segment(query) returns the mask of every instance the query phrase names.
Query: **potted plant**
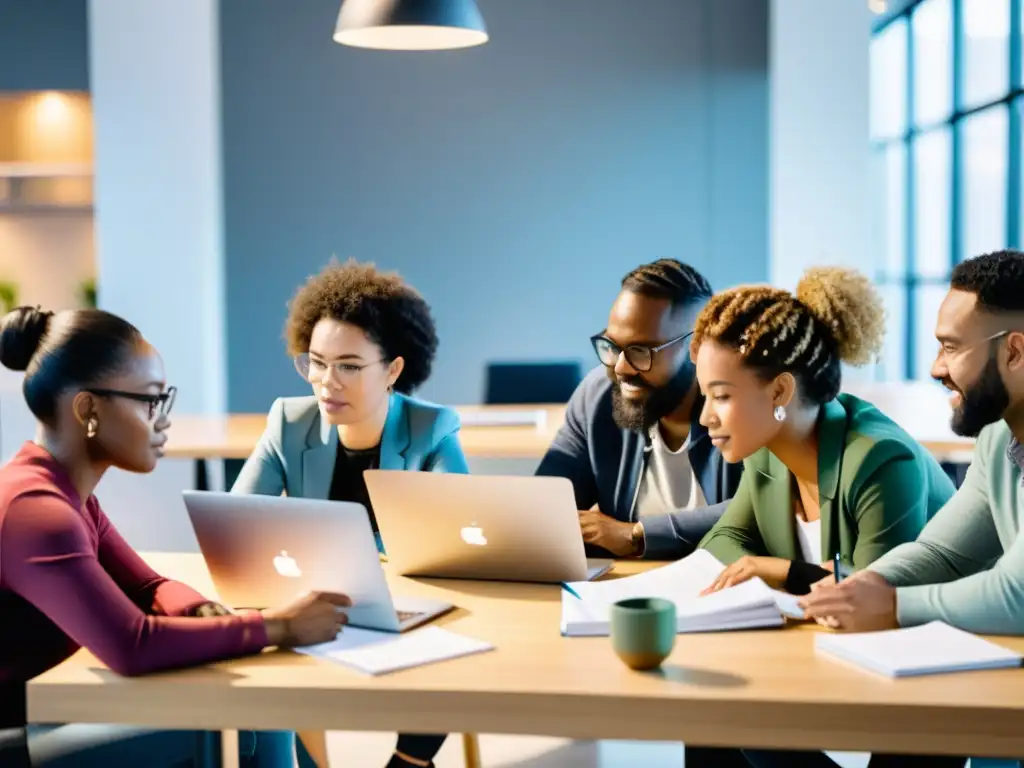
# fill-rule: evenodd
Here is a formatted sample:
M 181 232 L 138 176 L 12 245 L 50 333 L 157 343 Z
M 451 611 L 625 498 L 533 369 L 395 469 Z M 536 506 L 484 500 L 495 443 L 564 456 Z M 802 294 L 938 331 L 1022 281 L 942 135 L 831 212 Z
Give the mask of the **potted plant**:
M 18 286 L 15 282 L 7 280 L 0 280 L 0 304 L 2 304 L 4 313 L 11 312 L 18 304 L 19 291 Z
M 89 278 L 81 282 L 79 289 L 80 299 L 83 305 L 88 308 L 97 308 L 97 290 L 95 278 Z

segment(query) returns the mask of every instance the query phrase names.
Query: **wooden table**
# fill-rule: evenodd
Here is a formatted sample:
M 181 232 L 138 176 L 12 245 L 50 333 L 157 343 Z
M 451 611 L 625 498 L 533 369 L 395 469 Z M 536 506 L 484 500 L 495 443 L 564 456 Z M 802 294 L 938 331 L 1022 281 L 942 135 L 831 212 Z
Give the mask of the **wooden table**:
M 113 722 L 171 728 L 235 729 L 366 730 L 532 734 L 577 738 L 680 740 L 697 744 L 1016 757 L 1024 753 L 1024 670 L 985 671 L 893 681 L 814 655 L 814 630 L 805 625 L 776 630 L 679 636 L 673 655 L 657 673 L 633 673 L 614 657 L 607 639 L 559 637 L 560 595 L 556 586 L 411 579 L 388 576 L 394 592 L 448 600 L 459 607 L 439 622 L 465 634 L 494 642 L 497 651 L 375 678 L 290 652 L 278 652 L 194 669 L 132 679 L 119 678 L 83 652 L 29 684 L 30 721 Z M 147 555 L 154 567 L 211 594 L 205 567 L 198 555 Z M 618 564 L 616 573 L 634 572 L 644 564 Z M 1024 639 L 1001 640 L 1007 646 L 1024 651 Z
M 969 461 L 973 448 L 973 440 L 957 436 L 949 428 L 950 408 L 944 391 L 935 385 L 918 382 L 851 385 L 847 391 L 874 403 L 940 459 L 956 463 Z M 198 459 L 245 459 L 250 455 L 266 425 L 266 414 L 235 414 L 226 416 L 174 415 L 166 455 L 172 457 Z M 564 420 L 564 405 L 543 406 L 464 406 L 456 408 L 461 415 L 535 409 L 544 412 L 544 419 L 536 426 L 508 426 L 496 427 L 462 426 L 460 440 L 467 456 L 501 459 L 541 459 Z
M 266 414 L 233 414 L 225 416 L 174 415 L 165 455 L 169 457 L 199 459 L 247 459 L 266 427 Z M 460 432 L 460 439 L 466 456 L 496 458 L 541 458 L 564 420 L 564 406 L 532 406 L 518 407 L 496 406 L 467 406 L 457 408 L 460 414 L 533 410 L 541 412 L 545 415 L 536 426 L 464 426 Z

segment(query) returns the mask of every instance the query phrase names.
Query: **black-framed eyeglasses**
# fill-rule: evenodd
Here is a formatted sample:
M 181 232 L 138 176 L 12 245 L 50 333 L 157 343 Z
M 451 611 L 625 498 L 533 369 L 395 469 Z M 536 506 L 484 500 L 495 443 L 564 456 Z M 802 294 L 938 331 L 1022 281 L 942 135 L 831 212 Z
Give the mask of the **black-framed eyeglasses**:
M 328 362 L 310 357 L 309 353 L 301 353 L 294 358 L 295 367 L 300 376 L 309 383 L 316 383 L 322 381 L 326 372 L 330 370 L 333 377 L 342 382 L 350 381 L 360 374 L 363 370 L 374 365 L 392 362 L 384 358 L 370 363 L 358 364 L 347 362 Z
M 620 355 L 624 354 L 627 362 L 638 372 L 649 372 L 653 366 L 655 354 L 690 337 L 693 331 L 687 333 L 669 340 L 657 346 L 637 345 L 629 345 L 624 348 L 609 339 L 602 333 L 591 337 L 591 342 L 601 363 L 608 367 L 615 367 Z
M 144 403 L 149 406 L 148 418 L 151 422 L 158 417 L 162 418 L 168 416 L 173 406 L 176 395 L 176 387 L 172 386 L 160 394 L 141 393 L 118 390 L 97 388 L 84 390 L 91 394 L 101 397 L 118 397 Z

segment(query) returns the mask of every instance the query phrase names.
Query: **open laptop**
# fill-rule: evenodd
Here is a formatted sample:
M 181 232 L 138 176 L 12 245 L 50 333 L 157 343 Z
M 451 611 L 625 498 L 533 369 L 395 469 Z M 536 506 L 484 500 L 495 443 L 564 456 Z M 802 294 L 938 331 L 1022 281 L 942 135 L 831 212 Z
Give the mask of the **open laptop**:
M 354 604 L 347 610 L 349 625 L 398 633 L 416 627 L 454 607 L 450 603 L 414 598 L 391 597 L 365 506 L 358 504 L 275 496 L 244 495 L 221 492 L 183 491 L 184 502 L 216 590 L 224 603 L 235 608 L 262 608 L 283 606 L 308 591 L 329 591 L 347 594 Z
M 390 562 L 400 575 L 553 583 L 593 579 L 610 569 L 612 560 L 587 560 L 581 534 L 573 489 L 569 479 L 553 477 L 472 475 L 380 470 L 367 470 L 363 475 Z

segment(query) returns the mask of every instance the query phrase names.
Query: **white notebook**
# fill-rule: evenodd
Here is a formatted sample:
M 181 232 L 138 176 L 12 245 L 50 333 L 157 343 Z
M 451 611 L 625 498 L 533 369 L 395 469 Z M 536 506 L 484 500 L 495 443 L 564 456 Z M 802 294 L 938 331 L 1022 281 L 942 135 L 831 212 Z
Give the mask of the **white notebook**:
M 369 675 L 377 675 L 493 650 L 492 644 L 457 634 L 436 626 L 432 626 L 401 634 L 346 627 L 336 639 L 327 643 L 294 649 L 300 653 L 335 662 Z
M 817 652 L 836 657 L 877 673 L 891 677 L 899 677 L 974 670 L 1019 667 L 1022 660 L 1022 655 L 972 634 L 937 621 L 911 628 L 850 634 L 824 633 L 816 635 L 815 644 Z
M 741 629 L 778 626 L 784 623 L 783 613 L 778 606 L 774 592 L 760 579 L 753 579 L 741 584 L 701 598 L 700 593 L 711 584 L 724 567 L 714 556 L 702 549 L 682 560 L 631 577 L 593 582 L 574 582 L 569 585 L 579 596 L 578 598 L 563 589 L 561 631 L 565 636 L 598 636 L 610 634 L 610 607 L 617 601 L 632 598 L 664 598 L 676 604 L 677 631 L 681 633 Z

